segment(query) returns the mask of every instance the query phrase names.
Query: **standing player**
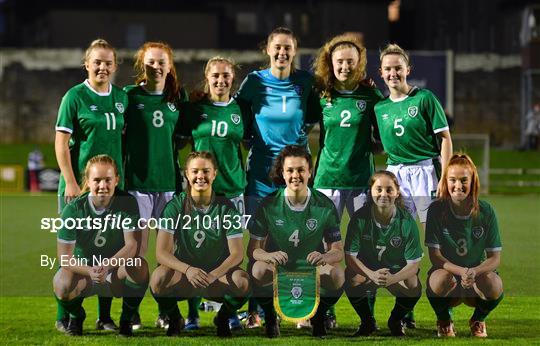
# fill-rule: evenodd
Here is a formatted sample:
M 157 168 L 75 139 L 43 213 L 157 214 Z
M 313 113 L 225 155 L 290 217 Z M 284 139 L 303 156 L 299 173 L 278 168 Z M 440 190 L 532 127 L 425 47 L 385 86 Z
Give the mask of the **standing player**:
M 321 299 L 317 312 L 311 320 L 314 336 L 324 337 L 327 331 L 323 320 L 328 308 L 336 303 L 341 295 L 341 289 L 344 282 L 344 273 L 339 263 L 343 258 L 343 250 L 337 212 L 331 201 L 322 193 L 307 186 L 311 177 L 312 167 L 311 155 L 301 146 L 290 145 L 285 147 L 276 159 L 272 171 L 272 179 L 277 186 L 287 185 L 264 199 L 249 227 L 251 237 L 248 249 L 248 256 L 252 262 L 251 273 L 254 286 L 254 293 L 265 312 L 266 335 L 271 338 L 279 336 L 279 328 L 272 298 L 272 282 L 274 271 L 274 265 L 283 265 L 287 263 L 294 263 L 298 260 L 306 260 L 310 265 L 320 266 Z M 325 253 L 323 239 L 329 250 Z
M 487 337 L 485 320 L 489 313 L 499 304 L 503 297 L 503 283 L 496 270 L 500 264 L 502 246 L 495 211 L 487 202 L 478 199 L 480 187 L 477 169 L 470 157 L 464 154 L 456 154 L 451 157 L 442 177 L 441 197 L 429 207 L 426 230 L 426 242 L 432 264 L 427 283 L 428 298 L 437 316 L 437 328 L 438 336 L 455 336 L 451 313 L 451 308 L 463 301 L 476 308 L 469 322 L 472 335 L 476 337 Z
M 167 332 L 167 336 L 178 336 L 183 325 L 183 320 L 176 302 L 181 297 L 199 296 L 214 297 L 222 297 L 224 303 L 218 313 L 215 320 L 218 336 L 232 336 L 228 321 L 230 314 L 246 302 L 249 291 L 249 276 L 239 267 L 244 257 L 242 217 L 229 200 L 217 198 L 212 188 L 217 173 L 215 160 L 209 152 L 192 152 L 187 156 L 185 173 L 189 185 L 186 191 L 176 196 L 168 203 L 163 212 L 156 247 L 156 258 L 161 265 L 153 272 L 150 285 L 154 296 L 160 306 L 160 310 L 166 313 L 170 320 Z
M 372 142 L 373 130 L 376 125 L 375 115 L 373 109 L 376 103 L 383 98 L 378 89 L 363 85 L 361 81 L 366 77 L 366 51 L 357 35 L 344 34 L 334 37 L 322 47 L 314 65 L 315 75 L 322 91 L 320 100 L 321 114 L 320 122 L 321 126 L 320 149 L 314 187 L 332 199 L 341 217 L 345 206 L 350 216 L 361 207 L 362 198 L 358 197 L 365 192 L 370 176 L 375 172 L 372 151 Z
M 393 336 L 405 336 L 402 320 L 405 315 L 414 308 L 421 295 L 421 286 L 418 276 L 419 264 L 423 254 L 419 238 L 419 233 L 416 222 L 405 208 L 400 194 L 399 184 L 395 175 L 388 171 L 378 171 L 369 180 L 370 192 L 367 204 L 355 213 L 350 219 L 345 243 L 347 288 L 346 292 L 351 303 L 361 319 L 361 324 L 354 336 L 368 336 L 377 330 L 374 314 L 374 297 L 378 288 L 385 287 L 397 298 L 388 322 L 388 326 Z
M 102 39 L 95 39 L 85 51 L 84 65 L 89 77 L 84 82 L 73 87 L 64 95 L 59 110 L 56 125 L 55 150 L 57 159 L 61 172 L 58 193 L 59 212 L 66 204 L 80 194 L 79 186 L 82 173 L 88 160 L 95 155 L 104 154 L 110 155 L 118 165 L 120 181 L 119 188 L 123 187 L 122 140 L 122 131 L 124 127 L 124 111 L 128 105 L 127 95 L 119 88 L 111 84 L 111 79 L 117 68 L 116 51 L 108 42 Z M 97 329 L 115 330 L 116 326 L 110 316 L 112 298 L 99 298 L 99 318 L 96 323 Z M 56 329 L 63 331 L 68 318 L 67 314 L 62 307 L 58 306 Z
M 86 315 L 82 306 L 83 298 L 100 292 L 104 295 L 123 296 L 122 313 L 120 319 L 120 335 L 132 336 L 131 320 L 144 296 L 148 283 L 148 265 L 144 259 L 137 256 L 138 248 L 141 244 L 140 231 L 136 228 L 139 216 L 137 204 L 134 198 L 128 194 L 116 189 L 120 179 L 117 166 L 113 159 L 106 155 L 98 155 L 88 160 L 85 171 L 82 194 L 66 206 L 62 212 L 62 218 L 69 226 L 68 220 L 79 222 L 84 221 L 78 228 L 70 228 L 66 226 L 58 231 L 58 255 L 61 266 L 53 280 L 54 291 L 58 302 L 71 316 L 66 331 L 68 335 L 82 335 L 84 319 Z
M 377 89 L 360 83 L 366 76 L 366 51 L 357 35 L 345 34 L 333 37 L 322 47 L 314 63 L 314 69 L 318 87 L 321 91 L 320 108 L 320 147 L 314 186 L 333 201 L 341 218 L 346 206 L 349 216 L 362 205 L 365 199 L 365 193 L 369 177 L 374 173 L 374 164 L 372 152 L 372 137 L 376 122 L 373 107 L 383 96 Z M 333 306 L 327 318 L 327 327 L 332 327 L 337 325 Z
M 269 68 L 263 70 L 251 72 L 245 79 L 235 97 L 242 107 L 244 119 L 252 143 L 247 162 L 246 214 L 254 215 L 261 199 L 277 189 L 269 179 L 269 173 L 274 159 L 286 145 L 297 144 L 307 148 L 307 127 L 317 121 L 316 114 L 308 109 L 308 105 L 317 104 L 316 97 L 312 91 L 313 77 L 306 71 L 295 69 L 294 61 L 297 51 L 297 40 L 293 32 L 289 28 L 278 27 L 269 34 L 263 49 L 263 54 L 269 56 Z M 255 305 L 250 303 L 249 310 L 250 314 L 248 319 L 255 324 L 247 324 L 256 326 L 260 323 Z
M 141 219 L 158 218 L 166 204 L 171 200 L 175 191 L 180 184 L 176 150 L 174 146 L 174 138 L 178 125 L 180 102 L 187 101 L 187 95 L 180 85 L 174 64 L 172 48 L 164 42 L 147 42 L 136 52 L 134 68 L 137 73 L 135 85 L 126 86 L 124 89 L 128 95 L 129 103 L 126 113 L 126 184 L 128 192 L 136 197 L 139 207 Z M 141 256 L 145 255 L 148 245 L 148 227 L 142 230 L 142 245 L 140 251 Z M 167 323 L 166 316 L 160 315 L 156 323 L 158 326 L 165 327 Z M 136 314 L 133 327 L 137 330 L 140 326 L 140 316 Z
M 385 151 L 388 155 L 387 164 L 387 169 L 396 175 L 406 207 L 415 215 L 417 214 L 420 221 L 425 229 L 427 210 L 432 200 L 437 194 L 441 169 L 444 169 L 452 153 L 452 142 L 444 110 L 434 94 L 428 90 L 411 86 L 406 82 L 411 70 L 408 54 L 396 44 L 388 44 L 380 54 L 381 67 L 379 72 L 390 92 L 389 97 L 379 102 L 375 107 L 375 111 L 382 143 Z M 413 313 L 406 316 L 405 321 L 408 328 L 416 328 Z
M 246 182 L 240 146 L 244 136 L 244 124 L 241 111 L 235 99 L 231 98 L 231 89 L 234 83 L 235 71 L 235 65 L 231 60 L 219 56 L 211 58 L 207 63 L 204 72 L 205 77 L 204 86 L 204 96 L 201 100 L 188 104 L 186 118 L 187 125 L 183 128 L 190 132 L 185 135 L 193 137 L 193 151 L 208 151 L 216 158 L 218 174 L 212 188 L 216 194 L 224 196 L 230 200 L 241 214 L 245 212 L 244 193 Z M 198 307 L 200 299 L 192 298 L 188 300 L 189 311 L 185 329 L 199 329 Z M 242 328 L 235 311 L 231 319 L 231 329 L 237 329 Z

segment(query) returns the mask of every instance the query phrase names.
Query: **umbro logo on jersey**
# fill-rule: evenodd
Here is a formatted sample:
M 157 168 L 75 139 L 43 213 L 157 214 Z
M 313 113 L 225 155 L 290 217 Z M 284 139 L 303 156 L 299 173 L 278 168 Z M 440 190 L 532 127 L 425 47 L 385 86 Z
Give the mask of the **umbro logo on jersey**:
M 314 231 L 317 227 L 318 222 L 317 221 L 316 219 L 309 219 L 306 221 L 306 225 L 307 227 L 310 231 Z
M 365 111 L 367 105 L 366 102 L 367 101 L 361 100 L 357 101 L 356 104 L 357 108 L 361 111 Z
M 371 236 L 367 234 L 363 234 L 365 235 L 362 235 L 362 239 L 365 240 L 371 240 Z
M 115 106 L 120 113 L 124 113 L 124 105 L 121 103 L 115 103 Z
M 396 236 L 391 238 L 390 243 L 392 246 L 396 248 L 401 246 L 402 242 L 402 238 L 400 236 Z
M 208 115 L 206 114 L 202 114 L 201 113 L 200 118 L 205 119 L 209 118 L 208 117 Z
M 176 110 L 176 107 L 174 103 L 168 102 L 167 105 L 169 109 L 173 112 L 177 111 Z
M 99 108 L 95 105 L 90 105 L 90 107 L 89 107 L 91 111 L 97 111 L 98 109 Z
M 383 114 L 382 117 L 383 120 L 387 120 L 389 117 L 389 115 L 387 114 Z
M 443 235 L 448 235 L 449 237 L 450 233 L 449 230 L 446 228 L 444 228 L 442 232 Z
M 278 226 L 282 226 L 284 225 L 284 221 L 280 219 L 278 219 L 275 221 L 275 225 Z
M 407 111 L 409 116 L 413 118 L 418 114 L 418 107 L 416 106 L 410 106 Z
M 231 114 L 231 119 L 233 123 L 237 125 L 239 124 L 241 119 L 239 115 L 237 114 Z
M 143 110 L 144 108 L 144 104 L 137 104 L 136 107 L 138 110 Z
M 472 228 L 472 232 L 473 236 L 477 239 L 480 239 L 484 234 L 484 230 L 482 226 L 476 226 Z
M 325 105 L 325 108 L 332 108 L 333 106 L 331 102 L 327 102 Z

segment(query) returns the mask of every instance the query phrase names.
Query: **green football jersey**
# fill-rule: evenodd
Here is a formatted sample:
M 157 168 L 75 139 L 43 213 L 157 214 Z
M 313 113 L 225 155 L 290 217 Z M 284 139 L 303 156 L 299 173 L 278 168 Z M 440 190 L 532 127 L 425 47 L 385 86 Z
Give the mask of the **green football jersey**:
M 189 215 L 184 213 L 184 204 L 187 197 L 186 192 L 174 196 L 166 206 L 162 213 L 160 229 L 174 235 L 175 243 L 175 255 L 179 260 L 192 266 L 198 267 L 206 271 L 212 270 L 219 266 L 230 254 L 227 241 L 230 239 L 243 237 L 242 218 L 231 202 L 226 198 L 215 197 L 208 209 L 204 211 L 194 207 Z
M 389 225 L 385 226 L 378 223 L 374 218 L 371 203 L 356 211 L 352 216 L 348 226 L 346 239 L 344 249 L 345 253 L 356 257 L 365 265 L 372 270 L 377 270 L 382 268 L 386 268 L 390 269 L 392 273 L 398 272 L 409 263 L 419 262 L 423 256 L 423 253 L 420 241 L 418 228 L 416 222 L 406 210 L 397 207 L 395 214 L 391 220 Z
M 409 164 L 439 156 L 440 152 L 436 134 L 449 129 L 443 108 L 433 93 L 426 89 L 413 88 L 409 95 L 397 101 L 393 101 L 389 97 L 376 104 L 375 109 L 376 117 L 383 147 L 388 155 L 387 165 L 405 164 Z
M 227 103 L 213 102 L 205 98 L 201 101 L 190 104 L 187 108 L 187 114 L 188 128 L 193 139 L 195 151 L 208 151 L 215 155 L 218 166 L 218 174 L 213 184 L 214 191 L 227 197 L 232 198 L 244 193 L 246 182 L 245 172 L 243 166 L 240 145 L 244 135 L 244 125 L 240 108 L 234 98 Z
M 139 217 L 139 210 L 136 198 L 125 192 L 116 189 L 112 202 L 107 209 L 97 211 L 92 203 L 88 192 L 81 195 L 66 205 L 62 212 L 61 216 L 65 226 L 58 230 L 57 237 L 58 242 L 75 244 L 74 256 L 78 258 L 85 258 L 90 266 L 94 265 L 93 256 L 104 258 L 112 258 L 124 245 L 124 232 L 138 231 L 137 224 Z
M 333 91 L 331 95 L 331 102 L 327 102 L 327 97 L 321 98 L 320 103 L 322 110 L 320 146 L 319 156 L 314 184 L 315 188 L 332 189 L 356 189 L 367 186 L 369 178 L 374 172 L 374 164 L 372 152 L 372 126 L 376 124 L 374 109 L 375 104 L 383 98 L 379 90 L 374 88 L 359 86 L 355 91 Z
M 497 220 L 494 209 L 487 202 L 479 200 L 479 211 L 477 215 L 464 217 L 455 215 L 452 209 L 447 202 L 441 200 L 437 200 L 430 205 L 427 216 L 425 245 L 430 248 L 436 248 L 440 250 L 441 254 L 453 264 L 464 267 L 474 267 L 483 262 L 486 258 L 486 252 L 492 252 L 501 251 L 502 248 Z
M 56 124 L 56 130 L 72 134 L 69 144 L 73 173 L 80 185 L 87 161 L 98 154 L 107 154 L 115 160 L 119 169 L 120 181 L 118 188 L 122 188 L 123 184 L 122 137 L 122 133 L 124 126 L 124 112 L 128 104 L 127 94 L 118 87 L 111 85 L 109 93 L 98 93 L 92 89 L 86 79 L 86 81 L 70 89 L 62 99 Z M 63 196 L 65 189 L 65 179 L 61 176 L 57 195 Z
M 147 92 L 141 85 L 131 85 L 124 88 L 129 98 L 129 104 L 126 114 L 126 182 L 127 190 L 132 190 L 148 192 L 176 191 L 176 179 L 178 170 L 173 138 L 178 124 L 179 115 L 178 104 L 167 102 L 163 94 L 154 94 Z
M 255 218 L 251 219 L 249 229 L 251 238 L 259 240 L 266 239 L 266 252 L 283 251 L 288 254 L 289 263 L 293 263 L 300 259 L 306 259 L 307 255 L 314 251 L 324 252 L 323 239 L 328 243 L 341 241 L 340 222 L 334 203 L 323 194 L 315 189 L 309 189 L 306 204 L 301 208 L 292 207 L 287 197 L 285 188 L 279 188 L 276 192 L 266 197 L 257 211 Z

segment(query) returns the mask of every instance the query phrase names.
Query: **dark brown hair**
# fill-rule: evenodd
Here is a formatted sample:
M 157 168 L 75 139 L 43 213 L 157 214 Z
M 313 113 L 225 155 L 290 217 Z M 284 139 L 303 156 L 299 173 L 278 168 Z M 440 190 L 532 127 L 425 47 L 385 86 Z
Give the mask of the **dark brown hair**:
M 283 168 L 284 162 L 287 157 L 300 157 L 305 158 L 308 163 L 309 170 L 312 171 L 313 163 L 311 154 L 307 151 L 305 147 L 297 145 L 286 145 L 279 154 L 274 160 L 273 165 L 270 172 L 270 178 L 274 184 L 279 185 L 284 185 L 286 184 L 283 177 Z

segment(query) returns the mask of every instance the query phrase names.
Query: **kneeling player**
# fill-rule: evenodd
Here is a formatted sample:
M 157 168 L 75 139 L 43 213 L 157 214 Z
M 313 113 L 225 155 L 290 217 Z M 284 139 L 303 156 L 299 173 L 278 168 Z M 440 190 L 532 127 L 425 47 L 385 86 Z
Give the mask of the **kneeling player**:
M 217 327 L 217 336 L 232 336 L 228 321 L 230 314 L 245 303 L 249 294 L 249 275 L 238 267 L 244 259 L 242 217 L 227 198 L 217 199 L 211 187 L 217 175 L 215 159 L 209 152 L 191 152 L 187 157 L 185 175 L 189 185 L 185 192 L 174 197 L 167 205 L 163 211 L 156 244 L 156 259 L 161 264 L 152 274 L 150 286 L 161 311 L 170 318 L 167 336 L 178 336 L 183 326 L 183 319 L 177 305 L 179 299 L 197 296 L 202 296 L 224 302 L 214 321 Z
M 266 330 L 267 337 L 276 337 L 280 334 L 272 299 L 272 280 L 276 265 L 290 264 L 300 260 L 305 260 L 313 266 L 321 266 L 319 272 L 322 289 L 319 307 L 315 315 L 312 319 L 313 335 L 322 337 L 326 335 L 324 316 L 329 307 L 337 302 L 341 294 L 341 289 L 344 282 L 344 273 L 339 264 L 343 257 L 343 252 L 337 212 L 331 200 L 320 192 L 308 187 L 308 182 L 311 177 L 312 167 L 311 155 L 303 147 L 290 145 L 284 148 L 275 160 L 272 170 L 272 177 L 276 185 L 287 185 L 264 199 L 249 227 L 251 237 L 247 254 L 252 262 L 251 272 L 254 286 L 254 293 L 265 312 Z M 323 239 L 327 242 L 329 251 L 324 252 Z
M 99 155 L 90 159 L 86 166 L 83 187 L 83 193 L 64 208 L 62 216 L 66 226 L 58 231 L 58 253 L 61 266 L 54 278 L 53 285 L 58 302 L 71 315 L 66 332 L 70 335 L 82 335 L 83 323 L 86 316 L 82 304 L 84 298 L 93 294 L 104 296 L 123 296 L 123 302 L 119 333 L 124 336 L 132 336 L 131 319 L 138 308 L 148 285 L 148 266 L 144 259 L 136 256 L 141 245 L 140 233 L 136 226 L 139 214 L 136 200 L 130 195 L 115 189 L 119 180 L 117 166 L 113 159 L 106 155 Z M 74 222 L 78 225 L 69 227 Z
M 413 310 L 421 295 L 421 285 L 418 278 L 419 263 L 423 255 L 419 238 L 419 232 L 415 221 L 405 208 L 400 194 L 398 181 L 394 174 L 388 171 L 378 171 L 369 180 L 370 191 L 367 204 L 352 215 L 349 223 L 345 242 L 346 264 L 346 292 L 352 305 L 361 319 L 361 324 L 354 336 L 368 336 L 377 330 L 374 314 L 374 305 L 376 290 L 381 287 L 385 287 L 397 298 L 388 322 L 388 326 L 393 336 L 405 336 L 402 320 L 406 314 Z
M 469 322 L 472 336 L 487 337 L 485 319 L 503 298 L 503 288 L 502 281 L 496 271 L 500 263 L 501 244 L 497 220 L 494 210 L 487 202 L 478 199 L 479 187 L 478 172 L 470 157 L 464 154 L 455 154 L 451 158 L 442 177 L 441 198 L 429 206 L 426 229 L 426 245 L 429 249 L 429 253 L 432 266 L 429 273 L 427 289 L 428 298 L 437 316 L 437 326 L 438 336 L 456 336 L 451 316 L 451 308 L 463 302 L 476 308 Z

